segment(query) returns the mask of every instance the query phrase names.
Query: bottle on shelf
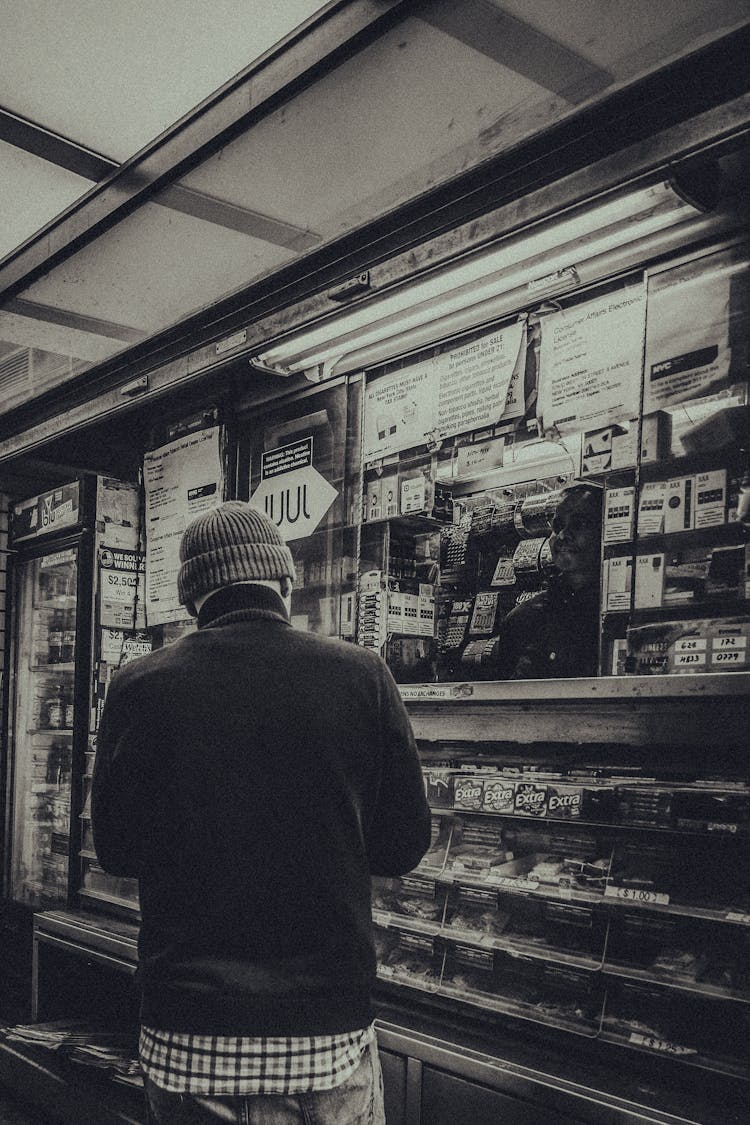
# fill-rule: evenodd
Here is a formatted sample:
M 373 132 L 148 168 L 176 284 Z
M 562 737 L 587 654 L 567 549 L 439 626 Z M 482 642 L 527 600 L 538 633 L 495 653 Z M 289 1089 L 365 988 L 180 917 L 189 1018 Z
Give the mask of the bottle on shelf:
M 65 622 L 65 610 L 58 608 L 53 610 L 48 632 L 48 651 L 47 662 L 50 664 L 56 664 L 62 662 L 63 650 L 63 641 Z
M 76 612 L 75 607 L 70 607 L 64 614 L 61 647 L 61 663 L 71 662 L 74 658 L 76 631 Z
M 51 729 L 62 729 L 68 726 L 68 720 L 70 707 L 66 685 L 61 681 L 54 685 L 52 692 L 46 702 L 46 726 Z

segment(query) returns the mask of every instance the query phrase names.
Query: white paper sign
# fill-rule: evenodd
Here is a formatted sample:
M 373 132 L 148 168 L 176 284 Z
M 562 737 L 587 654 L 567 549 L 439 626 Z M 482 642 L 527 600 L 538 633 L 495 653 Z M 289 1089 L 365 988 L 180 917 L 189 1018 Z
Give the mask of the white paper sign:
M 430 359 L 405 370 L 396 371 L 368 385 L 366 392 L 363 442 L 365 461 L 372 461 L 410 447 L 424 444 L 434 436 L 436 403 L 434 360 Z
M 437 434 L 442 438 L 492 425 L 500 420 L 518 417 L 524 413 L 523 380 L 525 362 L 526 323 L 518 322 L 437 357 L 435 363 L 438 375 Z
M 188 615 L 179 603 L 177 592 L 177 575 L 179 568 L 179 543 L 186 526 L 199 512 L 218 506 L 222 501 L 223 482 L 219 440 L 219 427 L 212 427 L 180 438 L 158 449 L 146 453 L 144 457 L 144 474 L 147 542 L 146 559 L 146 613 L 149 626 L 180 620 Z
M 144 555 L 138 552 L 101 546 L 99 552 L 99 625 L 109 629 L 124 630 L 145 628 L 144 594 Z
M 538 414 L 542 429 L 548 433 L 561 434 L 584 430 L 589 431 L 637 415 L 640 390 L 645 308 L 644 294 L 639 285 L 543 317 L 541 321 L 541 337 Z
M 747 261 L 731 249 L 669 270 L 652 278 L 649 283 L 645 368 L 644 413 L 650 413 L 695 397 L 715 392 L 728 381 L 732 358 L 729 343 L 730 295 L 740 273 L 747 270 Z
M 491 333 L 466 345 L 386 376 L 370 384 L 365 394 L 364 461 L 369 462 L 406 449 L 472 430 L 488 427 L 503 419 L 519 418 L 524 412 L 524 379 L 526 348 L 526 323 L 518 322 Z

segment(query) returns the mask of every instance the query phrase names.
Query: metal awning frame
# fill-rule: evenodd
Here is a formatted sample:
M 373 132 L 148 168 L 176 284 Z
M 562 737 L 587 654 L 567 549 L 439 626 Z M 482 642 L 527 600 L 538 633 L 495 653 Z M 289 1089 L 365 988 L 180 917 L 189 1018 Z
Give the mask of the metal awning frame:
M 750 139 L 750 94 L 746 94 L 670 128 L 517 199 L 389 259 L 370 269 L 370 283 L 373 296 L 407 283 L 418 273 L 434 270 L 505 235 L 615 189 L 663 175 L 685 159 L 718 155 L 727 148 Z M 42 450 L 51 440 L 147 404 L 223 368 L 234 371 L 244 358 L 250 372 L 249 356 L 299 328 L 337 316 L 325 290 L 255 319 L 248 319 L 243 326 L 232 325 L 231 335 L 219 342 L 204 343 L 172 360 L 134 371 L 128 384 L 113 386 L 99 394 L 67 402 L 64 408 L 54 402 L 47 415 L 7 436 L 0 436 L 0 463 Z M 304 378 L 279 379 L 279 394 L 304 384 Z
M 414 0 L 334 0 L 133 157 L 117 167 L 57 217 L 0 262 L 0 302 L 14 296 L 46 272 L 182 176 L 274 108 L 281 99 L 287 99 L 339 61 L 360 49 L 411 7 Z M 75 145 L 77 152 L 68 154 L 71 160 L 87 159 L 88 174 L 106 174 L 107 163 Z M 32 125 L 19 119 L 15 123 L 28 151 L 40 143 Z M 180 209 L 191 206 L 193 193 L 182 189 L 173 204 Z M 66 144 L 62 138 L 53 138 L 58 144 Z

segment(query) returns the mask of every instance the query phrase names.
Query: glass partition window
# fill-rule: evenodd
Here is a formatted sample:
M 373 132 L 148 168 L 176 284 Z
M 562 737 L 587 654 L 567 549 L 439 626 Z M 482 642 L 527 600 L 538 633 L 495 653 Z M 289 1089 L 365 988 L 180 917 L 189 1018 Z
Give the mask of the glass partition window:
M 275 522 L 290 548 L 296 565 L 291 609 L 292 623 L 298 629 L 351 640 L 355 639 L 358 530 L 359 432 L 359 387 L 355 384 L 348 395 L 344 383 L 285 404 L 253 421 L 242 440 L 240 455 L 244 463 L 251 501 Z
M 750 669 L 750 463 L 748 459 L 748 342 L 750 294 L 747 247 L 732 245 L 560 302 L 530 308 L 519 318 L 433 349 L 431 353 L 372 373 L 365 388 L 359 641 L 380 651 L 400 681 L 564 678 L 601 675 L 719 672 Z
M 253 284 L 292 260 L 355 229 L 578 111 L 609 91 L 634 80 L 734 29 L 743 22 L 736 3 L 699 0 L 655 7 L 643 0 L 623 8 L 614 0 L 558 10 L 548 4 L 515 2 L 456 5 L 445 0 L 409 5 L 407 17 L 254 123 L 251 128 L 31 285 L 0 313 L 0 344 L 17 350 L 3 400 L 10 408 L 45 388 L 31 367 L 18 374 L 31 348 L 50 356 L 50 386 L 99 363 L 231 293 Z M 0 355 L 0 390 L 3 385 L 3 361 Z

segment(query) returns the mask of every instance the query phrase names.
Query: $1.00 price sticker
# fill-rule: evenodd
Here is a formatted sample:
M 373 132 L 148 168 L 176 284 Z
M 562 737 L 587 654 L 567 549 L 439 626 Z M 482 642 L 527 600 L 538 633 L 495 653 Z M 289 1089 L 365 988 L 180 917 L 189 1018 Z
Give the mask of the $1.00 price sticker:
M 664 893 L 641 889 L 607 885 L 604 892 L 605 896 L 622 900 L 643 904 L 652 904 L 665 905 L 669 903 L 669 895 Z

